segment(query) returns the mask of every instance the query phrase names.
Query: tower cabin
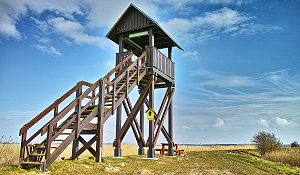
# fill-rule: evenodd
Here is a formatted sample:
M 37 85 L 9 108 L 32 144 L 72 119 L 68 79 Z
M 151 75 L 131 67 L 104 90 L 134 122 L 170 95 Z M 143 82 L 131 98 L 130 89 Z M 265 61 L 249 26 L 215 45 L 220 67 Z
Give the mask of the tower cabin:
M 172 60 L 172 48 L 175 47 L 183 51 L 183 50 L 168 34 L 158 23 L 133 4 L 130 5 L 121 16 L 111 29 L 106 36 L 115 43 L 119 45 L 119 51 L 116 55 L 116 66 L 122 61 L 132 52 L 135 56 L 140 57 L 146 50 L 147 54 L 141 62 L 143 62 L 146 58 L 146 74 L 139 83 L 140 92 L 144 88 L 149 81 L 153 79 L 155 80 L 149 89 L 149 102 L 148 107 L 154 110 L 154 89 L 163 88 L 168 88 L 170 104 L 168 110 L 168 131 L 163 127 L 162 131 L 164 135 L 169 143 L 168 155 L 174 155 L 173 130 L 173 109 L 171 92 L 175 90 L 175 64 Z M 148 148 L 147 158 L 155 158 L 155 153 L 154 149 L 158 134 L 154 134 L 157 122 L 149 121 L 149 129 Z M 120 105 L 117 110 L 116 117 L 116 137 L 121 129 L 121 114 L 122 106 Z M 120 142 L 114 143 L 115 149 L 114 156 L 121 156 L 121 145 Z M 140 126 L 143 134 L 144 134 L 143 127 L 144 115 L 143 117 L 144 110 L 143 105 L 140 110 Z M 118 71 L 120 72 L 132 63 L 131 59 L 126 62 L 123 65 Z M 142 144 L 139 144 L 139 154 L 143 156 L 144 150 Z M 159 49 L 168 49 L 168 56 L 164 55 Z M 159 133 L 161 128 L 157 129 Z

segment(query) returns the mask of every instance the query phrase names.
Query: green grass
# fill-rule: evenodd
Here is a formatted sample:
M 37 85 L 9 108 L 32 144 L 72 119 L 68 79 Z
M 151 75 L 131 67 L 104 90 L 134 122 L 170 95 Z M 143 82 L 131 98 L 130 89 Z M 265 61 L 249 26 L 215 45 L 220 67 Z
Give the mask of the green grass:
M 146 160 L 141 156 L 127 156 L 122 159 L 120 158 L 104 157 L 104 163 L 97 163 L 92 159 L 88 159 L 78 160 L 77 162 L 69 160 L 53 163 L 50 167 L 50 174 L 126 174 L 202 174 L 277 174 L 300 174 L 300 168 L 291 166 L 287 164 L 277 163 L 272 162 L 262 159 L 256 150 L 234 150 L 230 151 L 209 151 L 187 152 L 185 157 L 169 157 L 157 155 L 158 160 Z M 7 167 L 4 169 L 0 170 L 0 174 L 13 174 L 26 173 L 31 174 L 42 173 L 36 169 L 30 170 L 24 170 L 14 167 Z

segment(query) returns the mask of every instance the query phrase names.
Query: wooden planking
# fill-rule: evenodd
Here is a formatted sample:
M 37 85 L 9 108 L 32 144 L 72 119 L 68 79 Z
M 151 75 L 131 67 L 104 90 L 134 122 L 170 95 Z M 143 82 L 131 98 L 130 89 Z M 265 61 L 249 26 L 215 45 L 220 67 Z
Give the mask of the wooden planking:
M 135 9 L 133 9 L 129 14 L 121 23 L 117 28 L 117 30 L 120 34 L 121 33 L 134 30 L 137 29 L 146 27 L 150 25 L 151 23 L 151 21 L 143 14 L 137 10 Z

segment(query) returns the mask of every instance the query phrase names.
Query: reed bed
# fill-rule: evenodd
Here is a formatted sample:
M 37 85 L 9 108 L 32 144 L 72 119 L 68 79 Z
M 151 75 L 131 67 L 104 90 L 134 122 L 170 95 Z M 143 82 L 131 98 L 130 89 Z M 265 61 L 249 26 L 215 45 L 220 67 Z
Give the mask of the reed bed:
M 9 143 L 1 143 L 0 141 L 0 166 L 3 165 L 1 166 L 13 165 L 17 165 L 19 162 L 19 154 L 20 146 L 19 144 Z
M 250 149 L 256 149 L 254 145 L 245 144 L 243 145 L 232 145 L 226 146 L 218 145 L 210 146 L 194 145 L 179 145 L 179 149 L 183 149 L 187 152 L 188 151 L 214 151 L 229 150 L 233 150 Z
M 18 165 L 19 161 L 19 157 L 20 145 L 15 143 L 8 143 L 4 144 L 0 143 L 0 165 L 4 166 L 9 165 Z M 252 145 L 244 145 L 222 146 L 218 145 L 212 146 L 201 146 L 183 145 L 179 145 L 179 149 L 183 149 L 186 151 L 203 151 L 224 150 L 228 150 L 249 149 L 254 149 L 256 148 Z M 122 144 L 122 156 L 137 155 L 138 151 L 138 146 L 133 144 Z M 72 145 L 69 145 L 63 152 L 56 160 L 56 162 L 58 162 L 64 159 L 67 159 L 71 157 L 72 153 Z M 103 157 L 113 157 L 114 155 L 114 147 L 111 146 L 113 145 L 105 144 L 103 147 Z M 92 157 L 91 153 L 87 150 L 79 156 L 79 159 L 82 159 Z M 161 148 L 161 146 L 157 144 L 156 148 Z M 147 148 L 145 148 L 145 155 L 147 152 Z M 93 146 L 95 150 L 95 145 L 93 145 Z M 80 148 L 82 145 L 80 145 L 79 150 Z M 54 149 L 51 150 L 54 151 Z
M 268 160 L 274 162 L 280 162 L 286 164 L 288 164 L 292 166 L 296 166 L 300 167 L 300 147 L 293 148 L 284 146 L 286 147 L 283 147 L 279 150 L 268 153 L 265 154 L 262 158 L 266 160 Z

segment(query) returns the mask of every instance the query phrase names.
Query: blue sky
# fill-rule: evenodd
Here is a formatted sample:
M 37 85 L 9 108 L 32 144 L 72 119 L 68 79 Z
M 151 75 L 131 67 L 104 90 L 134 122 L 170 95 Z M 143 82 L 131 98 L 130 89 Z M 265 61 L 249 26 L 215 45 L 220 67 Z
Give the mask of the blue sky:
M 93 83 L 106 74 L 115 65 L 115 54 L 118 50 L 118 46 L 104 37 L 132 1 L 133 3 L 160 24 L 185 51 L 173 48 L 173 58 L 175 65 L 176 88 L 174 98 L 174 141 L 180 143 L 250 143 L 251 137 L 259 131 L 271 131 L 285 143 L 290 143 L 296 140 L 300 141 L 300 70 L 300 0 L 272 0 L 268 1 L 250 0 L 167 0 L 163 1 L 157 0 L 140 1 L 116 0 L 107 1 L 97 0 L 84 0 L 36 1 L 26 0 L 20 1 L 0 0 L 0 135 L 15 138 L 19 141 L 18 133 L 20 128 L 75 85 L 79 81 L 83 80 Z M 115 134 L 114 116 L 105 123 L 104 142 L 113 142 Z M 129 143 L 135 143 L 133 135 L 130 131 L 123 141 Z M 157 111 L 163 91 L 157 91 L 155 104 Z M 160 137 L 159 142 L 165 142 L 164 138 Z M 135 100 L 137 95 L 132 95 Z

